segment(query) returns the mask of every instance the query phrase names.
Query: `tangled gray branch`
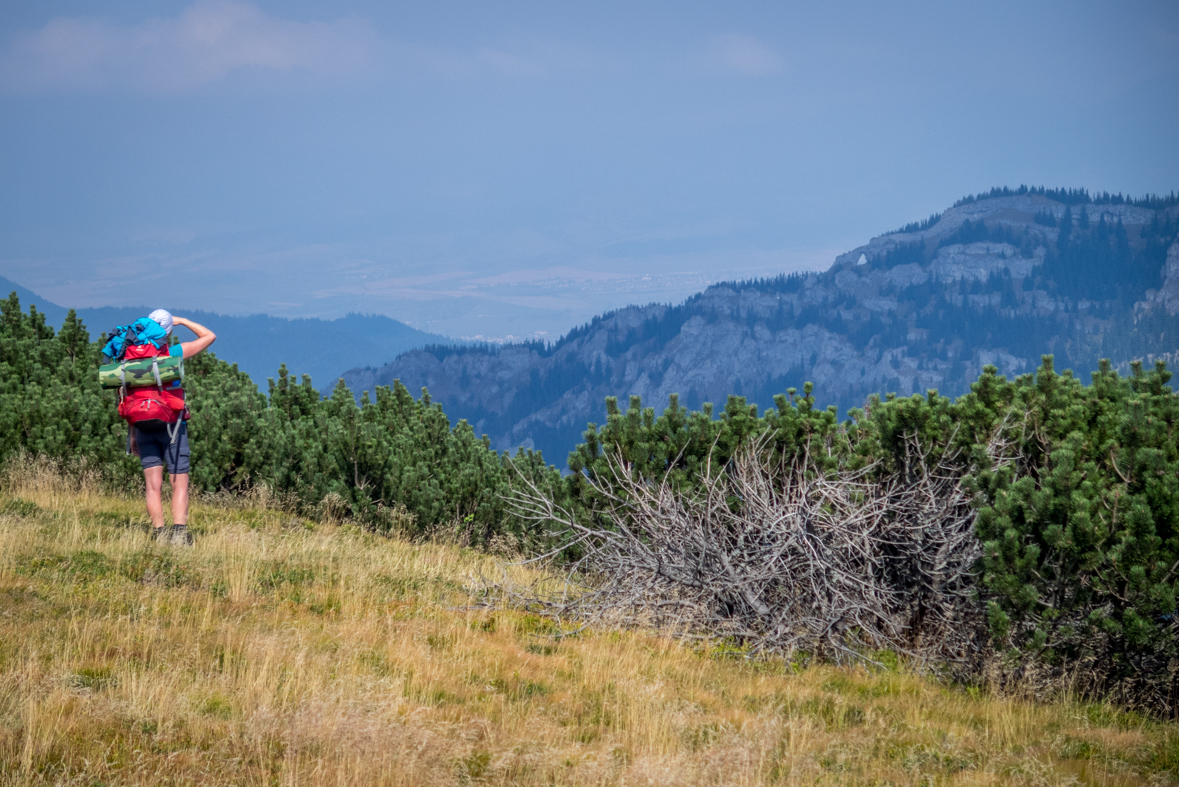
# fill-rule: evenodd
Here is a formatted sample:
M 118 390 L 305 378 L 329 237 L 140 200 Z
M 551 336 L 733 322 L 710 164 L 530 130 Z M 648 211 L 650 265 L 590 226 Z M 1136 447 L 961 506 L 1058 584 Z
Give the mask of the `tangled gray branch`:
M 530 591 L 519 599 L 556 616 L 586 624 L 649 625 L 684 636 L 733 637 L 753 652 L 802 653 L 839 662 L 866 658 L 870 650 L 892 649 L 926 664 L 969 661 L 980 627 L 969 598 L 980 546 L 973 532 L 974 515 L 959 452 L 950 449 L 938 456 L 913 437 L 906 439 L 903 460 L 888 474 L 875 465 L 853 471 L 819 472 L 807 454 L 785 460 L 772 460 L 767 436 L 740 450 L 724 471 L 709 466 L 695 492 L 679 491 L 667 476 L 658 482 L 636 477 L 628 461 L 611 456 L 609 477 L 595 482 L 608 526 L 591 527 L 560 506 L 543 490 L 524 481 L 510 499 L 517 516 L 547 525 L 553 533 L 564 534 L 560 549 L 575 548 L 581 558 L 564 568 L 563 585 L 553 592 Z M 998 431 L 986 449 L 993 463 L 1003 462 L 1004 446 Z

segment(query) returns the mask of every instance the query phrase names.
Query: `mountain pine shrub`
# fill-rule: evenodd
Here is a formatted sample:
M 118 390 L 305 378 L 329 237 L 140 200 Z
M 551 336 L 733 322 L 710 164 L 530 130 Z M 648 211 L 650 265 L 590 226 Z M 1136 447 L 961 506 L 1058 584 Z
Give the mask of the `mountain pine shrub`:
M 512 461 L 498 453 L 463 420 L 454 427 L 426 392 L 417 400 L 399 383 L 377 389 L 375 402 L 365 392 L 359 403 L 341 383 L 329 398 L 321 397 L 306 376 L 297 384 L 282 366 L 264 396 L 244 372 L 206 352 L 185 361 L 185 387 L 192 417 L 189 423 L 193 460 L 192 485 L 202 491 L 243 491 L 264 486 L 271 496 L 304 513 L 319 514 L 327 507 L 375 530 L 411 535 L 453 525 L 478 544 L 506 532 L 527 544 L 531 534 L 511 531 L 518 523 L 507 515 L 504 500 L 510 472 L 556 483 L 557 471 L 545 465 L 539 453 L 520 451 Z M 48 457 L 68 468 L 98 470 L 109 485 L 126 489 L 142 483 L 137 459 L 126 455 L 126 426 L 116 413 L 114 392 L 101 390 L 95 372 L 101 360 L 101 342 L 94 342 L 71 310 L 61 330 L 56 332 L 34 308 L 25 315 L 15 295 L 0 303 L 0 463 L 24 455 Z
M 685 497 L 701 492 L 710 473 L 723 472 L 743 445 L 760 436 L 769 461 L 805 459 L 813 475 L 865 468 L 883 481 L 917 472 L 906 444 L 924 445 L 927 468 L 952 455 L 975 494 L 977 535 L 983 549 L 975 574 L 979 619 L 1001 662 L 1001 674 L 1012 679 L 1070 681 L 1081 690 L 1115 694 L 1125 701 L 1173 710 L 1179 661 L 1177 603 L 1179 588 L 1179 398 L 1168 385 L 1172 375 L 1160 361 L 1151 372 L 1134 363 L 1131 376 L 1121 377 L 1104 361 L 1087 386 L 1070 372 L 1058 373 L 1048 355 L 1037 372 L 1008 381 L 988 366 L 966 395 L 953 401 L 934 392 L 908 397 L 873 397 L 840 425 L 831 409 L 817 409 L 809 384 L 800 397 L 792 390 L 761 416 L 740 397 L 731 397 L 717 419 L 709 405 L 691 414 L 673 397 L 661 416 L 633 396 L 625 413 L 610 399 L 605 426 L 592 425 L 570 459 L 572 475 L 565 479 L 564 504 L 586 524 L 609 527 L 627 523 L 609 522 L 610 497 L 625 497 L 627 486 L 612 475 L 622 463 L 650 487 L 669 477 Z M 997 440 L 1003 445 L 1003 462 L 989 461 L 985 447 Z

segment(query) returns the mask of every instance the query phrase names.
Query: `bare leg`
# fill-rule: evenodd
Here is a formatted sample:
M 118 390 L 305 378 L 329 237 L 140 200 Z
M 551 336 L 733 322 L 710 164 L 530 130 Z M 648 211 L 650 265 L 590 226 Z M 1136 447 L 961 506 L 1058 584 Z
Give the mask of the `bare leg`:
M 158 534 L 164 525 L 164 517 L 161 499 L 161 493 L 163 478 L 163 466 L 144 469 L 146 493 L 146 507 L 153 526 Z M 187 500 L 187 484 L 185 497 Z
M 189 474 L 169 475 L 172 488 L 172 494 L 171 507 L 174 525 L 186 525 L 187 521 L 189 493 L 188 493 Z

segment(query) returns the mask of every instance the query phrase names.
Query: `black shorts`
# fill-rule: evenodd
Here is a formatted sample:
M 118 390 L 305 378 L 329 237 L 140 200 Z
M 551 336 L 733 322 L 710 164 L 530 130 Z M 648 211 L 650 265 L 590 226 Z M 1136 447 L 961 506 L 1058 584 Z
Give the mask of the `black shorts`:
M 169 433 L 169 428 L 162 426 L 157 429 L 143 429 L 135 426 L 135 440 L 143 470 L 163 465 L 171 476 L 190 473 L 190 450 L 187 435 L 187 423 L 179 422 L 179 433 L 173 443 Z

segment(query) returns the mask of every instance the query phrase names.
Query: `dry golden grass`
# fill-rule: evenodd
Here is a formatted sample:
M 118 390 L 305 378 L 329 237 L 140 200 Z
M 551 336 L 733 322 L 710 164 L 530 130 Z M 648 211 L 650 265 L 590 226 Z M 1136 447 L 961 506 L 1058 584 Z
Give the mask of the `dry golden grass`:
M 68 487 L 47 474 L 8 480 L 0 501 L 0 784 L 517 784 L 521 785 L 750 784 L 1169 784 L 1179 764 L 1179 728 L 1098 706 L 1070 703 L 1039 705 L 949 687 L 899 671 L 873 673 L 748 662 L 643 633 L 605 631 L 555 641 L 543 619 L 513 611 L 470 611 L 468 588 L 479 571 L 495 572 L 494 559 L 456 547 L 389 540 L 256 507 L 195 505 L 192 518 L 196 547 L 176 550 L 149 543 L 139 502 Z

